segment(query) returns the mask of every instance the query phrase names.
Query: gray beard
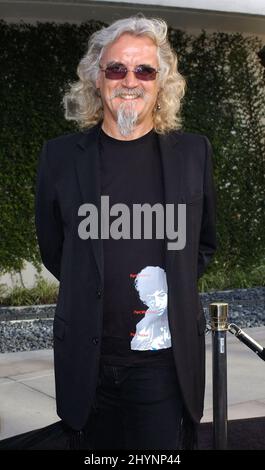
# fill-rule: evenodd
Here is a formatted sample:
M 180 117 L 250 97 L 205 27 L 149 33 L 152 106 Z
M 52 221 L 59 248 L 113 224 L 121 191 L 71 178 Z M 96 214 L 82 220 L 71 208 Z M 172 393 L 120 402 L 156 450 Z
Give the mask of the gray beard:
M 126 137 L 132 134 L 138 119 L 138 112 L 136 111 L 133 103 L 128 102 L 126 103 L 121 103 L 117 111 L 117 121 L 118 127 L 120 134 Z

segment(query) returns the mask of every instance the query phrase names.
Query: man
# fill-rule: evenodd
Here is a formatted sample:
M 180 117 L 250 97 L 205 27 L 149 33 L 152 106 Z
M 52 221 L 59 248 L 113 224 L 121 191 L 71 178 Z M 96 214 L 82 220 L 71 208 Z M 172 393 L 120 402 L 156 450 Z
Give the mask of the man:
M 171 336 L 168 322 L 167 307 L 167 285 L 166 274 L 164 270 L 157 266 L 146 266 L 137 276 L 135 282 L 136 287 L 139 292 L 139 296 L 142 302 L 149 307 L 146 311 L 144 318 L 137 322 L 135 334 L 132 332 L 133 338 L 131 341 L 131 349 L 136 350 L 152 350 L 163 349 L 171 347 Z
M 64 422 L 80 434 L 88 429 L 90 446 L 94 449 L 164 449 L 193 448 L 197 426 L 202 416 L 204 392 L 204 340 L 205 320 L 197 289 L 197 280 L 203 273 L 216 249 L 215 222 L 215 194 L 212 176 L 211 146 L 206 136 L 181 132 L 179 109 L 186 83 L 177 69 L 177 57 L 167 41 L 167 26 L 163 20 L 145 18 L 140 15 L 117 21 L 90 36 L 88 51 L 78 66 L 79 81 L 73 84 L 64 99 L 66 118 L 78 121 L 82 131 L 45 141 L 39 160 L 36 197 L 36 228 L 43 263 L 61 283 L 54 321 L 54 351 L 57 412 Z M 157 238 L 152 224 L 152 237 L 134 236 L 137 227 L 133 224 L 132 210 L 137 204 L 164 207 L 186 205 L 186 239 L 181 249 L 168 249 L 169 234 Z M 145 274 L 160 275 L 160 288 L 156 280 L 148 295 L 162 295 L 163 315 L 159 319 L 160 307 L 151 314 L 134 285 L 144 288 L 138 277 Z M 109 197 L 112 218 L 119 215 L 118 207 L 127 208 L 128 224 L 122 228 L 121 236 L 117 235 L 118 220 L 112 220 L 111 233 L 106 235 L 108 216 L 101 214 L 103 197 Z M 139 324 L 150 314 L 164 324 L 146 331 L 147 340 L 139 344 Z M 90 225 L 92 215 L 100 227 L 87 237 L 81 235 L 80 223 Z M 164 341 L 160 331 L 168 325 Z M 88 205 L 96 210 L 87 212 Z

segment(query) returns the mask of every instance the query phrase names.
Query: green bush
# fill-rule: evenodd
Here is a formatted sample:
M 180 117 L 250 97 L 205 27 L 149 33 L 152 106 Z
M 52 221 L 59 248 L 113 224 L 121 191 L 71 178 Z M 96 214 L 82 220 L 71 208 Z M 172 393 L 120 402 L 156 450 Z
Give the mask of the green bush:
M 205 31 L 195 37 L 182 31 L 169 28 L 169 36 L 172 46 L 178 52 L 180 72 L 187 78 L 188 89 L 183 104 L 184 130 L 207 135 L 212 144 L 214 152 L 214 172 L 217 190 L 218 206 L 218 250 L 215 263 L 211 265 L 202 282 L 210 284 L 211 273 L 216 277 L 233 280 L 228 274 L 236 267 L 238 273 L 232 282 L 245 283 L 240 273 L 251 271 L 251 266 L 258 265 L 265 259 L 264 203 L 265 199 L 265 124 L 263 115 L 265 104 L 265 90 L 264 73 L 257 55 L 262 46 L 258 38 L 220 32 L 207 35 Z M 65 133 L 77 131 L 77 125 L 64 119 L 62 98 L 70 82 L 77 80 L 76 67 L 86 51 L 88 39 L 92 32 L 102 27 L 103 23 L 95 21 L 87 22 L 78 25 L 72 24 L 38 23 L 34 25 L 22 23 L 10 24 L 0 21 L 1 50 L 0 55 L 0 114 L 2 122 L 0 128 L 0 230 L 1 235 L 0 254 L 0 273 L 22 270 L 24 260 L 31 262 L 39 269 L 41 263 L 34 225 L 34 198 L 36 182 L 36 167 L 39 153 L 44 141 Z M 252 280 L 259 283 L 264 281 L 264 265 L 252 272 Z
M 23 306 L 30 305 L 49 304 L 53 304 L 57 302 L 58 292 L 58 285 L 39 277 L 35 284 L 32 288 L 28 288 L 20 286 L 15 286 L 14 288 L 10 288 L 0 291 L 0 306 Z
M 217 269 L 215 265 L 215 269 L 208 269 L 206 273 L 202 277 L 199 281 L 198 285 L 200 292 L 207 292 L 217 290 L 223 290 L 239 288 L 245 288 L 265 286 L 265 260 L 261 265 L 254 266 L 250 266 L 245 269 L 241 268 L 238 264 L 233 267 L 228 266 L 227 269 L 221 268 Z

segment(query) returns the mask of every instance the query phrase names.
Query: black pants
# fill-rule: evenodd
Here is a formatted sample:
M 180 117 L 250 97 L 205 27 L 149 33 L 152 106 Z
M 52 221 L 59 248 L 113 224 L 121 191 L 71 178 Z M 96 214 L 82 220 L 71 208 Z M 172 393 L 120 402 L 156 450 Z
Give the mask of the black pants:
M 180 436 L 183 407 L 174 364 L 166 365 L 157 365 L 130 367 L 101 364 L 95 400 L 88 423 L 88 427 L 91 431 L 90 438 L 93 449 L 139 449 L 154 450 L 179 449 Z

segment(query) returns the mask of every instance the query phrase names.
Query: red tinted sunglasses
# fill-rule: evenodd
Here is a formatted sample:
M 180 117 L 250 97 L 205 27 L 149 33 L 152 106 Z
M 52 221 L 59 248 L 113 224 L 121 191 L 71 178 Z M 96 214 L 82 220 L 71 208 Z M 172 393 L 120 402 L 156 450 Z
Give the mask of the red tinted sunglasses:
M 100 67 L 101 71 L 105 71 L 105 77 L 108 79 L 115 80 L 119 80 L 125 78 L 129 70 L 123 65 L 121 64 L 110 64 L 112 65 L 108 65 L 105 69 L 101 66 Z M 147 81 L 154 80 L 156 79 L 156 75 L 159 71 L 150 66 L 146 65 L 138 65 L 133 71 L 135 75 L 136 78 L 143 81 Z

